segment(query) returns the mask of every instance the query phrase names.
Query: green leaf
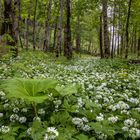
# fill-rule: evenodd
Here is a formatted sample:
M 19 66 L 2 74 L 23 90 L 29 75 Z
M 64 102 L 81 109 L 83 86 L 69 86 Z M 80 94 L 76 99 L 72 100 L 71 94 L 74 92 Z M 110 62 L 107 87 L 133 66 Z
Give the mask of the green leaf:
M 84 135 L 85 134 L 81 134 L 75 137 L 79 140 L 88 140 L 88 136 Z
M 65 96 L 71 95 L 75 93 L 77 93 L 77 87 L 74 85 L 65 85 L 67 86 L 62 87 L 64 86 L 59 87 L 61 86 L 58 87 L 57 85 L 56 89 L 61 95 L 62 96 L 64 97 Z
M 41 80 L 39 79 L 9 79 L 11 80 L 7 80 L 3 85 L 4 89 L 8 94 L 7 95 L 8 98 L 18 98 L 25 99 L 27 101 L 39 103 L 41 103 L 48 98 L 47 94 L 49 89 L 54 88 L 56 87 L 57 83 L 57 81 L 50 79 Z

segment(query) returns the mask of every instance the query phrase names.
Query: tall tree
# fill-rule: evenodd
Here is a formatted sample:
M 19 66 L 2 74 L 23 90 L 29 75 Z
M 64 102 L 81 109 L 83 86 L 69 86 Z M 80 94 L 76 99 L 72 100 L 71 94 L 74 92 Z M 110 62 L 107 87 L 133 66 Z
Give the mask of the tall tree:
M 103 26 L 101 25 L 103 25 L 102 20 L 102 14 L 101 12 L 100 19 L 100 32 L 99 36 L 100 44 L 100 53 L 101 59 L 104 58 L 103 49 L 103 34 L 102 30 Z
M 110 56 L 110 47 L 109 43 L 108 28 L 108 22 L 107 18 L 108 20 L 107 14 L 108 0 L 102 0 L 103 10 L 103 19 L 104 33 L 104 56 L 105 58 L 109 58 Z
M 127 60 L 128 56 L 129 44 L 129 32 L 128 34 L 129 27 L 129 23 L 131 11 L 131 8 L 132 0 L 129 0 L 128 9 L 127 19 L 126 24 L 126 32 L 125 37 L 126 35 L 126 42 L 125 53 L 125 57 Z
M 48 1 L 47 10 L 47 17 L 45 21 L 45 35 L 44 40 L 43 49 L 46 53 L 48 51 L 49 41 L 49 30 L 50 26 L 49 21 L 50 23 L 51 10 L 52 4 L 52 0 L 50 0 Z
M 33 50 L 37 49 L 36 48 L 36 14 L 37 8 L 38 0 L 35 0 L 35 7 L 34 12 L 33 25 Z
M 59 57 L 59 55 L 61 52 L 62 36 L 62 28 L 63 14 L 63 2 L 64 4 L 63 0 L 60 0 L 60 14 L 58 28 L 58 39 L 56 49 L 56 57 Z
M 30 0 L 28 11 L 28 16 L 26 22 L 26 34 L 25 39 L 26 37 L 25 42 L 26 50 L 28 50 L 29 36 L 29 26 L 31 13 L 32 5 L 32 0 Z
M 70 0 L 66 0 L 66 19 L 67 17 L 65 28 L 65 33 L 64 48 L 64 55 L 68 58 L 66 59 L 71 59 L 72 57 L 72 52 L 71 37 L 71 28 L 70 24 L 71 14 L 71 6 L 70 8 L 71 3 Z

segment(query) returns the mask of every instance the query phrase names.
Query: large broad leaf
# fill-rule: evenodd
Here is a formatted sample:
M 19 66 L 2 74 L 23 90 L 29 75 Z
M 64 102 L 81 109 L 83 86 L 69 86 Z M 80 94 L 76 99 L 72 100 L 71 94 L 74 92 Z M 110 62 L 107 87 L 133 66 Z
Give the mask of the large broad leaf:
M 7 93 L 7 97 L 12 98 L 12 97 L 17 98 L 21 98 L 31 102 L 41 103 L 42 102 L 48 97 L 46 93 L 49 93 L 45 91 L 48 91 L 50 89 L 55 88 L 57 84 L 57 81 L 50 79 L 42 79 L 44 80 L 40 79 L 10 79 L 12 80 L 7 80 L 3 85 L 4 89 L 8 94 Z
M 87 138 L 89 137 L 83 134 L 79 134 L 81 135 L 76 136 L 77 140 L 90 140 Z
M 58 91 L 59 94 L 60 92 L 60 95 L 64 97 L 65 96 L 71 95 L 75 93 L 77 93 L 77 87 L 78 86 L 74 85 L 70 84 L 72 85 L 60 86 L 58 86 L 55 88 L 57 92 Z

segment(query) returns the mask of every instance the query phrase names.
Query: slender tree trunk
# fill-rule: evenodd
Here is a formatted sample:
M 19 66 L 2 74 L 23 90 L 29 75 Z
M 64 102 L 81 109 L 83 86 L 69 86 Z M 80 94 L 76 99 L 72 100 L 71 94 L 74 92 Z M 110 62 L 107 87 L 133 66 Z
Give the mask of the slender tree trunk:
M 36 48 L 36 14 L 37 8 L 38 0 L 35 0 L 35 6 L 34 13 L 33 26 L 33 50 L 37 49 Z
M 26 23 L 26 29 L 25 42 L 26 50 L 28 50 L 29 39 L 28 35 L 29 37 L 29 29 L 30 17 L 31 15 L 32 3 L 34 1 L 30 0 L 30 4 L 28 12 L 28 17 Z
M 133 53 L 135 54 L 136 53 L 137 43 L 136 44 L 137 40 L 137 26 L 136 24 L 134 36 L 134 40 Z
M 60 14 L 58 28 L 58 39 L 56 49 L 56 57 L 60 57 L 59 56 L 61 52 L 62 38 L 62 28 L 63 14 L 63 5 L 64 1 L 62 0 L 60 0 Z
M 12 18 L 13 16 L 13 36 L 15 44 L 14 53 L 14 57 L 18 56 L 18 44 L 19 30 L 19 17 L 20 19 L 19 13 L 20 15 L 19 11 L 20 7 L 19 9 L 20 5 L 20 1 L 18 0 L 14 0 L 14 10 Z
M 76 29 L 77 27 L 76 32 L 77 30 L 76 35 L 76 52 L 79 53 L 80 51 L 81 41 L 80 28 L 80 16 L 78 12 L 77 17 L 77 25 Z
M 100 19 L 100 53 L 101 59 L 104 58 L 103 49 L 103 32 L 102 31 L 103 27 L 102 24 L 103 26 L 102 19 L 102 14 L 101 12 Z
M 43 47 L 43 49 L 46 53 L 48 51 L 49 39 L 49 27 L 50 29 L 49 25 L 51 13 L 52 1 L 53 0 L 49 0 L 48 2 L 47 11 L 47 17 L 45 23 L 45 35 Z
M 138 57 L 140 57 L 140 37 L 139 35 L 138 42 Z
M 105 58 L 109 58 L 110 54 L 110 47 L 109 42 L 108 31 L 108 27 L 107 14 L 107 6 L 108 0 L 102 0 L 103 8 L 103 18 L 104 32 L 104 56 Z
M 112 45 L 111 54 L 111 58 L 115 57 L 113 56 L 114 52 L 114 39 L 116 38 L 115 33 L 115 19 L 116 5 L 116 1 L 114 0 L 114 4 L 113 17 L 113 28 L 112 41 Z
M 129 0 L 128 11 L 127 19 L 126 24 L 126 35 L 125 33 L 126 37 L 126 41 L 125 54 L 125 58 L 127 59 L 128 58 L 129 44 L 129 32 L 128 34 L 129 27 L 129 23 L 131 11 L 131 8 L 132 0 Z
M 56 42 L 57 30 L 57 19 L 54 27 L 54 31 L 53 42 L 53 50 L 56 50 Z
M 70 23 L 71 15 L 71 11 L 70 4 L 71 6 L 70 0 L 66 0 L 66 15 L 67 19 L 65 29 L 65 35 L 66 33 L 65 40 L 65 44 L 64 42 L 65 46 L 64 45 L 65 49 L 64 48 L 65 51 L 63 52 L 67 54 L 63 54 L 68 58 L 66 59 L 71 59 L 72 57 L 72 53 L 71 38 L 71 28 Z

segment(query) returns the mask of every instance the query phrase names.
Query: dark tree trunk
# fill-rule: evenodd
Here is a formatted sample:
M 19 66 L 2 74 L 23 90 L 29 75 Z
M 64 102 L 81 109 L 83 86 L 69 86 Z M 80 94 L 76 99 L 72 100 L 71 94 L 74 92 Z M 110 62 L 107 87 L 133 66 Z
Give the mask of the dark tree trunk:
M 12 36 L 12 27 L 13 29 L 11 18 L 11 13 L 13 13 L 12 8 L 12 0 L 4 0 L 4 15 L 3 13 L 4 18 L 2 24 L 0 32 L 1 35 L 5 35 L 3 34 L 7 33 Z
M 113 17 L 113 30 L 112 39 L 112 43 L 111 54 L 111 58 L 115 57 L 113 56 L 114 52 L 114 43 L 115 45 L 114 40 L 116 38 L 115 33 L 115 16 L 116 8 L 116 4 L 115 0 L 114 0 L 114 4 Z
M 13 16 L 12 20 L 13 18 L 13 36 L 15 45 L 14 52 L 14 57 L 18 56 L 18 44 L 19 30 L 19 20 L 20 16 L 19 13 L 20 15 L 19 11 L 20 7 L 19 9 L 20 5 L 20 1 L 18 0 L 14 0 L 14 10 L 12 18 Z
M 102 0 L 103 8 L 103 18 L 104 32 L 104 56 L 105 58 L 109 58 L 110 56 L 110 48 L 109 41 L 108 30 L 108 26 L 107 13 L 107 9 L 108 5 L 107 7 L 108 0 Z
M 56 50 L 56 42 L 57 30 L 57 19 L 55 25 L 54 30 L 53 43 L 53 50 Z
M 62 0 L 60 0 L 60 14 L 58 28 L 58 39 L 56 49 L 56 57 L 60 57 L 59 56 L 61 53 L 62 37 L 62 28 L 63 14 L 63 5 L 64 1 Z
M 103 32 L 102 31 L 103 27 L 102 24 L 103 26 L 102 19 L 102 14 L 101 12 L 100 19 L 100 37 L 99 35 L 100 39 L 100 53 L 101 59 L 104 58 L 103 49 Z
M 14 4 L 13 5 L 12 0 L 4 0 L 4 20 L 2 24 L 1 31 L 1 35 L 8 34 L 12 37 L 13 40 L 11 41 L 8 40 L 6 43 L 8 44 L 6 45 L 14 46 L 10 49 L 13 51 L 13 57 L 16 57 L 18 54 L 18 47 L 16 46 L 18 46 L 17 42 L 18 44 L 18 40 L 19 30 L 18 32 L 19 20 L 18 11 L 20 3 L 19 4 L 19 0 L 14 0 Z
M 49 41 L 49 27 L 50 29 L 49 25 L 51 13 L 52 1 L 53 0 L 49 0 L 48 2 L 47 11 L 47 17 L 45 23 L 45 35 L 43 47 L 43 49 L 46 53 L 48 51 Z
M 129 27 L 129 23 L 131 11 L 131 8 L 132 0 L 129 0 L 128 11 L 127 19 L 126 24 L 126 32 L 125 37 L 126 35 L 126 41 L 125 54 L 125 58 L 127 59 L 128 58 L 129 44 L 129 32 L 128 34 Z
M 72 53 L 71 38 L 71 28 L 70 23 L 71 15 L 70 0 L 66 0 L 66 15 L 67 19 L 65 29 L 65 44 L 64 42 L 65 46 L 64 45 L 65 49 L 64 54 L 67 58 L 67 59 L 71 59 L 72 57 Z

